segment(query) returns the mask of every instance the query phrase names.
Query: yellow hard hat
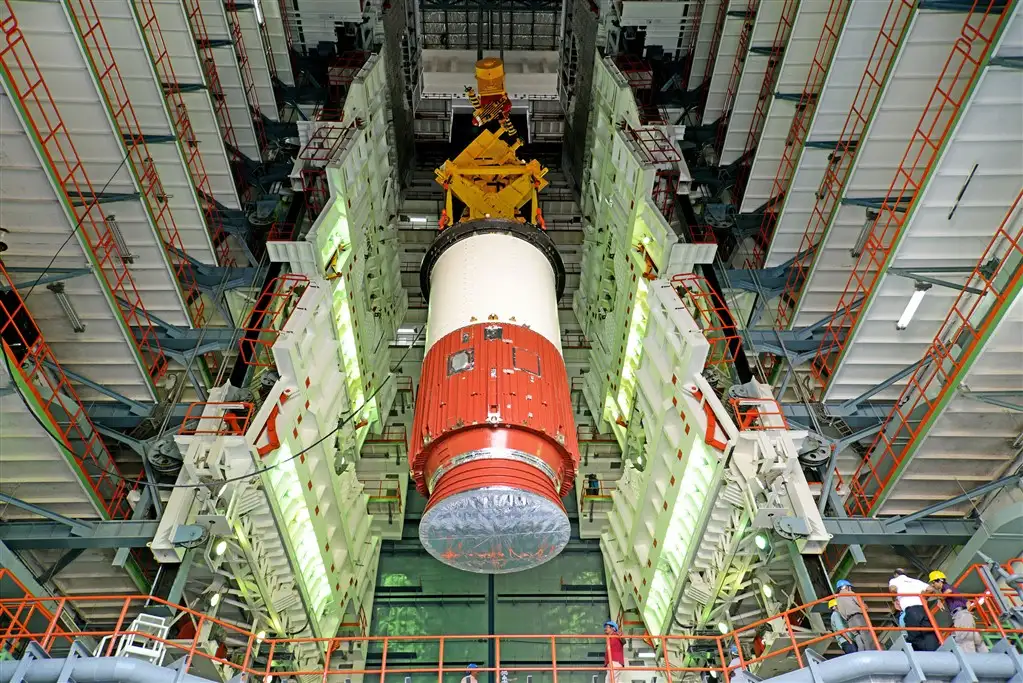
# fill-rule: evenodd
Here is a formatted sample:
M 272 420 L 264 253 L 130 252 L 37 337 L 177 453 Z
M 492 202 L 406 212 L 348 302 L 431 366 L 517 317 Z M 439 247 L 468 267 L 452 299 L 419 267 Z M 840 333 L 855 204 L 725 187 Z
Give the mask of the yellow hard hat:
M 837 607 L 837 599 L 833 599 L 828 602 L 828 607 L 833 609 Z
M 936 570 L 929 573 L 929 581 L 932 582 L 939 580 L 947 580 L 946 576 L 942 571 Z

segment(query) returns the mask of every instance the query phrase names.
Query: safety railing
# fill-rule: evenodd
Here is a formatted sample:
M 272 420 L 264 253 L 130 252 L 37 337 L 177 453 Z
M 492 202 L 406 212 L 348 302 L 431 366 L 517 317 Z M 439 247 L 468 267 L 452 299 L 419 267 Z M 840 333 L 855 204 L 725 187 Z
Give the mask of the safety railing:
M 206 220 L 206 227 L 218 256 L 218 262 L 224 265 L 231 265 L 230 249 L 219 208 L 212 199 L 213 193 L 198 144 L 163 35 L 152 0 L 139 0 L 140 21 L 151 57 L 168 103 L 174 128 L 182 144 L 186 163 Z
M 600 479 L 592 480 L 584 478 L 577 478 L 577 485 L 581 488 L 582 499 L 584 503 L 595 502 L 610 502 L 612 499 L 612 494 L 617 488 L 618 479 Z
M 245 434 L 251 422 L 255 409 L 253 403 L 245 402 L 194 402 L 188 406 L 186 413 L 178 432 L 179 435 L 199 435 L 222 436 L 228 435 L 241 436 Z M 205 414 L 210 407 L 214 408 L 209 415 Z
M 235 0 L 225 0 L 225 12 L 241 75 L 243 88 L 261 153 L 265 153 L 268 145 L 255 85 L 244 41 L 241 25 L 237 16 L 239 9 Z
M 766 119 L 768 107 L 774 96 L 775 88 L 781 67 L 783 54 L 786 50 L 799 4 L 799 0 L 785 0 L 773 40 L 765 72 L 741 157 L 747 159 L 738 170 L 735 187 L 735 195 L 739 198 L 744 197 L 753 162 L 749 157 L 758 146 Z M 755 239 L 752 254 L 745 261 L 744 268 L 759 268 L 762 264 L 768 245 Z
M 741 352 L 741 338 L 731 321 L 731 315 L 725 303 L 715 289 L 701 276 L 691 273 L 672 275 L 671 282 L 680 299 L 703 333 L 709 344 L 706 366 L 734 365 L 736 354 Z
M 993 328 L 1013 303 L 1023 274 L 1023 222 L 1018 215 L 1023 209 L 1023 191 L 1010 207 L 969 279 L 960 293 L 920 364 L 903 389 L 868 452 L 851 479 L 850 494 L 845 506 L 849 514 L 867 516 L 875 513 L 882 497 L 919 440 L 927 431 L 951 392 L 960 384 L 970 363 Z
M 609 443 L 617 444 L 617 440 L 613 433 L 602 434 L 593 427 L 586 425 L 581 425 L 577 427 L 577 440 L 580 444 Z
M 7 288 L 8 294 L 0 299 L 0 337 L 3 348 L 5 368 L 14 391 L 26 391 L 32 393 L 25 400 L 39 406 L 51 426 L 46 428 L 50 436 L 66 454 L 73 454 L 76 466 L 111 518 L 119 518 L 131 515 L 126 499 L 129 489 L 118 467 L 95 428 L 73 386 L 46 342 L 13 281 L 0 260 L 0 283 Z M 23 388 L 16 387 L 15 373 L 20 377 Z
M 789 426 L 783 410 L 778 401 L 772 398 L 730 398 L 729 402 L 737 425 L 741 431 L 788 430 Z
M 270 367 L 275 365 L 272 353 L 272 346 L 276 341 L 309 284 L 308 278 L 299 274 L 286 274 L 275 279 L 261 295 L 248 320 L 256 322 L 245 328 L 239 343 L 241 354 L 246 364 L 261 367 Z
M 150 379 L 155 383 L 166 373 L 167 360 L 158 340 L 155 327 L 146 310 L 131 274 L 125 264 L 126 254 L 121 254 L 97 200 L 97 192 L 87 175 L 73 140 L 18 23 L 10 0 L 4 0 L 0 13 L 0 27 L 5 41 L 0 47 L 0 64 L 11 89 L 9 95 L 19 101 L 27 125 L 38 140 L 44 163 L 53 174 L 57 192 L 61 192 L 77 222 L 75 228 L 91 252 L 101 278 L 117 302 L 118 313 L 131 333 L 131 339 Z
M 801 93 L 771 189 L 769 199 L 754 246 L 754 260 L 758 268 L 763 266 L 778 218 L 779 208 L 787 195 L 796 170 L 796 162 L 803 149 L 817 106 L 820 94 L 838 44 L 838 37 L 851 3 L 845 0 L 830 0 L 829 7 L 803 89 Z M 787 320 L 777 325 L 787 324 Z
M 798 307 L 811 268 L 816 259 L 817 248 L 839 208 L 839 199 L 850 178 L 858 144 L 871 118 L 894 63 L 897 52 L 914 10 L 915 0 L 891 0 L 875 41 L 865 69 L 834 151 L 830 155 L 808 222 L 778 305 L 776 328 L 783 329 L 790 324 Z M 808 126 L 812 117 L 806 119 Z
M 204 75 L 219 129 L 224 138 L 229 157 L 238 161 L 240 152 L 237 138 L 230 118 L 227 101 L 220 79 L 213 50 L 213 44 L 208 35 L 204 16 L 201 7 L 200 0 L 182 0 L 195 43 L 199 54 L 201 66 Z M 235 180 L 238 187 L 244 187 L 245 181 L 239 164 L 235 164 L 234 169 Z
M 397 506 L 397 510 L 401 510 L 402 500 L 401 481 L 394 479 L 383 479 L 379 480 L 369 479 L 362 480 L 364 488 L 364 492 L 368 497 L 369 504 L 382 504 L 390 506 Z
M 853 302 L 868 300 L 892 254 L 892 250 L 908 220 L 937 161 L 945 139 L 952 129 L 981 71 L 994 41 L 1010 12 L 1002 0 L 975 0 L 940 74 L 907 148 L 884 201 L 879 210 L 833 315 L 825 327 L 820 349 L 811 363 L 811 373 L 821 387 L 825 387 L 844 354 L 863 312 L 868 306 L 853 306 Z
M 386 426 L 380 434 L 369 433 L 363 443 L 377 444 L 392 443 L 408 445 L 407 429 L 404 424 L 393 424 Z M 411 377 L 405 377 L 408 381 L 407 390 L 411 391 Z M 400 386 L 398 391 L 402 390 Z
M 92 65 L 115 124 L 123 137 L 129 164 L 138 180 L 147 207 L 160 236 L 166 256 L 185 301 L 190 320 L 198 328 L 205 323 L 205 305 L 202 294 L 198 287 L 193 267 L 186 254 L 165 190 L 121 75 L 93 0 L 70 0 L 67 6 Z M 151 49 L 162 47 L 164 52 L 160 56 L 165 72 L 170 62 L 160 36 L 160 45 L 155 45 L 153 35 L 159 33 L 154 10 L 150 5 L 146 37 Z M 161 79 L 166 77 L 158 72 Z
M 744 21 L 732 66 L 731 72 L 722 107 L 722 123 L 718 129 L 714 149 L 719 159 L 722 153 L 736 93 L 746 59 L 747 59 L 754 25 L 758 0 L 749 0 L 743 21 Z
M 561 335 L 562 349 L 588 349 L 592 347 L 589 341 L 583 333 L 564 333 Z
M 102 640 L 100 655 L 112 656 L 124 639 L 164 649 L 164 661 L 181 661 L 183 673 L 205 660 L 219 664 L 225 679 L 239 675 L 258 676 L 257 680 L 303 676 L 371 677 L 400 676 L 418 682 L 443 681 L 445 675 L 464 675 L 467 655 L 479 663 L 477 675 L 488 672 L 522 680 L 529 676 L 541 676 L 543 680 L 588 680 L 608 674 L 600 655 L 609 648 L 609 636 L 581 634 L 422 635 L 319 638 L 276 638 L 248 631 L 229 622 L 148 596 L 78 596 L 71 598 L 17 597 L 0 601 L 0 649 L 17 652 L 34 640 L 43 651 L 57 654 L 68 650 L 75 639 L 88 637 Z M 952 638 L 972 639 L 975 648 L 1002 641 L 1023 650 L 1023 631 L 992 615 L 994 601 L 979 593 L 958 596 L 973 602 L 977 620 L 973 627 L 950 626 L 937 606 L 926 601 L 908 626 L 883 625 L 871 617 L 877 606 L 892 605 L 895 595 L 846 593 L 864 617 L 864 625 L 821 633 L 808 628 L 809 613 L 827 613 L 826 602 L 839 596 L 828 596 L 721 634 L 664 636 L 623 633 L 631 650 L 645 644 L 657 654 L 639 666 L 610 666 L 610 674 L 677 681 L 687 674 L 709 674 L 726 683 L 739 668 L 755 673 L 769 663 L 773 674 L 810 666 L 810 650 L 820 653 L 841 637 L 857 641 L 863 650 L 882 649 L 901 636 L 920 644 L 917 651 Z M 141 607 L 168 609 L 195 623 L 195 635 L 177 640 L 134 629 L 130 614 Z M 113 599 L 123 604 L 113 629 L 67 631 L 58 617 L 66 611 Z M 321 663 L 300 668 L 289 654 L 299 648 L 323 652 Z M 230 652 L 211 652 L 204 637 L 214 627 L 224 642 L 242 644 Z M 366 664 L 353 664 L 331 655 L 354 650 L 367 653 Z M 754 651 L 754 640 L 770 625 L 773 639 L 768 650 Z

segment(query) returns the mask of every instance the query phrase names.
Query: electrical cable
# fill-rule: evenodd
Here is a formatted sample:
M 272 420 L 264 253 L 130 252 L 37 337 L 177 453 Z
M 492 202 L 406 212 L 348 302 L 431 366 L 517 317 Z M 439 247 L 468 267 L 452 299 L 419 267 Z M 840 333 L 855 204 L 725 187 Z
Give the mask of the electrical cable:
M 199 489 L 217 487 L 236 482 L 248 480 L 255 476 L 271 471 L 302 456 L 334 436 L 366 407 L 376 396 L 395 376 L 393 368 L 391 372 L 380 384 L 359 406 L 339 421 L 338 426 L 309 446 L 287 458 L 265 467 L 259 468 L 246 474 L 229 478 L 192 484 L 164 484 L 128 477 L 95 465 L 91 467 L 125 483 L 137 486 L 147 486 L 158 490 L 187 489 Z M 13 380 L 13 371 L 6 353 L 3 352 L 4 362 L 12 379 L 12 385 L 33 418 L 60 447 L 76 458 L 81 457 L 60 440 L 56 437 L 32 409 L 25 395 Z M 410 353 L 419 337 L 426 328 L 423 326 L 395 366 L 400 367 Z

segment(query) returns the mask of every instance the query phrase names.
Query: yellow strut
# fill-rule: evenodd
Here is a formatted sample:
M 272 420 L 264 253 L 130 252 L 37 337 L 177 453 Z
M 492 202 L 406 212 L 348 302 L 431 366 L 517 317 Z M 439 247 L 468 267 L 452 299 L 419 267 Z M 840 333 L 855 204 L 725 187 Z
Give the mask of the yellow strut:
M 542 213 L 539 208 L 538 194 L 549 184 L 545 177 L 549 170 L 536 160 L 524 161 L 516 155 L 522 144 L 507 113 L 511 104 L 505 89 L 503 61 L 496 58 L 485 58 L 476 63 L 477 88 L 466 87 L 466 95 L 474 109 L 474 117 L 479 126 L 497 120 L 501 126 L 498 132 L 483 129 L 475 140 L 452 160 L 447 160 L 436 172 L 436 180 L 445 189 L 445 208 L 441 220 L 441 229 L 455 222 L 491 217 L 497 217 L 543 225 Z M 466 205 L 461 216 L 453 217 L 453 196 Z M 532 203 L 528 218 L 519 212 L 526 203 Z M 503 137 L 513 138 L 510 144 Z

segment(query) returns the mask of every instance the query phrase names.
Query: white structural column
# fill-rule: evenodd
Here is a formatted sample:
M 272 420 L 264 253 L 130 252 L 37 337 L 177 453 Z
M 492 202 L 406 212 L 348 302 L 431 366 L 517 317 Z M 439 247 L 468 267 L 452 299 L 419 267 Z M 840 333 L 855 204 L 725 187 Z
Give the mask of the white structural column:
M 816 53 L 820 50 L 828 53 L 827 37 L 822 37 L 825 21 L 834 10 L 827 3 L 801 2 L 797 9 L 790 37 L 785 49 L 771 102 L 763 126 L 741 204 L 741 213 L 752 212 L 772 198 L 775 192 L 774 182 L 787 146 L 793 144 L 792 129 L 799 105 Z M 848 5 L 847 0 L 834 0 L 833 4 L 841 6 Z M 840 20 L 834 32 L 841 35 L 842 24 Z M 726 150 L 729 143 L 726 139 Z
M 260 160 L 259 144 L 245 90 L 244 82 L 240 68 L 223 0 L 197 0 L 202 12 L 208 37 L 212 44 L 216 70 L 227 105 L 227 112 L 240 152 L 253 160 Z
M 704 84 L 706 72 L 714 56 L 713 51 L 716 46 L 724 18 L 720 15 L 723 10 L 723 6 L 727 8 L 728 0 L 705 0 L 701 11 L 700 24 L 698 28 L 693 53 L 693 60 L 687 88 L 692 91 Z
M 727 14 L 721 32 L 721 37 L 716 55 L 713 56 L 714 63 L 702 124 L 709 124 L 717 120 L 730 109 L 730 103 L 726 101 L 736 59 L 740 49 L 740 42 L 746 22 L 747 9 L 751 6 L 755 7 L 757 0 L 728 0 Z
M 153 8 L 157 16 L 173 70 L 178 82 L 181 98 L 185 104 L 196 144 L 202 159 L 212 196 L 227 208 L 235 209 L 240 208 L 238 193 L 224 143 L 224 138 L 218 126 L 211 93 L 205 79 L 197 44 L 198 36 L 193 36 L 186 12 L 186 5 L 179 0 L 135 0 L 137 5 L 142 2 L 148 2 Z
M 151 159 L 164 192 L 171 219 L 166 222 L 173 225 L 181 239 L 181 246 L 188 255 L 202 262 L 215 263 L 213 247 L 190 173 L 172 116 L 171 103 L 165 98 L 162 80 L 172 76 L 169 58 L 155 52 L 164 45 L 160 21 L 146 22 L 146 15 L 152 16 L 152 0 L 138 0 L 137 6 L 130 0 L 102 0 L 94 5 L 134 115 L 128 114 L 126 118 L 134 118 L 145 139 L 145 157 Z M 162 59 L 157 66 L 153 59 Z M 116 101 L 111 106 L 120 106 Z
M 728 165 L 743 155 L 754 118 L 765 77 L 769 71 L 769 63 L 772 59 L 773 44 L 784 11 L 789 12 L 791 5 L 798 4 L 798 0 L 774 0 L 760 3 L 756 13 L 747 56 L 742 66 L 742 71 L 733 96 L 731 112 L 720 158 L 721 165 Z M 781 50 L 786 48 L 782 43 Z
M 841 205 L 837 209 L 818 249 L 795 320 L 795 326 L 809 325 L 832 313 L 846 287 L 850 271 L 858 258 L 851 253 L 863 232 L 867 208 L 862 204 L 885 197 L 896 175 L 907 143 L 912 137 L 948 56 L 962 28 L 965 14 L 919 10 L 913 16 L 876 110 L 860 141 L 851 175 L 840 198 Z
M 290 19 L 283 14 L 285 0 L 261 0 L 260 4 L 265 32 L 269 45 L 278 79 L 285 85 L 294 86 L 294 75 L 292 69 L 290 44 L 293 39 L 291 25 L 287 23 Z
M 254 8 L 239 8 L 234 14 L 241 29 L 242 41 L 255 92 L 256 102 L 261 113 L 271 120 L 278 120 L 278 115 L 269 63 L 260 31 L 257 15 Z
M 828 72 L 804 146 L 798 157 L 796 169 L 777 221 L 766 263 L 768 267 L 781 264 L 791 259 L 799 253 L 813 213 L 819 189 L 829 164 L 829 157 L 842 133 L 866 69 L 875 67 L 878 59 L 870 60 L 873 46 L 888 9 L 888 3 L 874 0 L 851 0 L 846 20 L 841 31 L 832 67 Z

